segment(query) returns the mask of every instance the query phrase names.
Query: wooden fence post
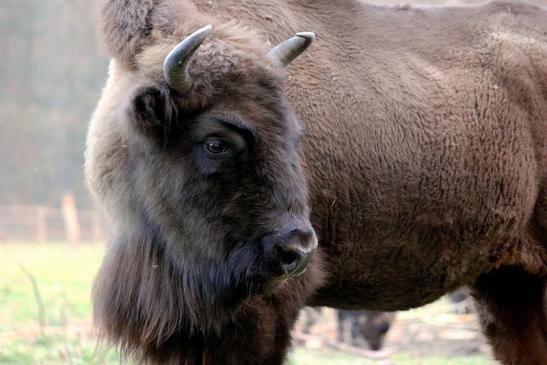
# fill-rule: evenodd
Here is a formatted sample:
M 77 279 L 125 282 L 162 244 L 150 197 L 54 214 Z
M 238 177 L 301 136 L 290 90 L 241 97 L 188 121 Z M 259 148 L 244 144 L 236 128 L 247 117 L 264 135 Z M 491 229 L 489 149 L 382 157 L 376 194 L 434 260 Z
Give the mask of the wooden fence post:
M 81 235 L 80 228 L 74 195 L 70 192 L 64 194 L 62 201 L 62 209 L 64 221 L 66 238 L 69 244 L 74 247 L 78 246 L 80 242 Z
M 36 235 L 37 241 L 43 243 L 47 241 L 47 236 L 46 213 L 46 207 L 42 206 L 40 206 L 36 208 Z

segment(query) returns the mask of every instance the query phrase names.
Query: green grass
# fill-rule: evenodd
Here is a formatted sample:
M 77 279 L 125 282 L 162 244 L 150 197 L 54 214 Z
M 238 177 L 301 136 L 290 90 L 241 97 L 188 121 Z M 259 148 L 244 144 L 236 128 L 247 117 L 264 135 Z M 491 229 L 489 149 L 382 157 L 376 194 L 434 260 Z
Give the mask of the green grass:
M 30 280 L 24 273 L 20 265 L 33 275 L 37 281 L 45 305 L 47 324 L 52 325 L 60 324 L 65 320 L 64 315 L 73 320 L 86 320 L 90 318 L 90 286 L 103 254 L 103 247 L 87 245 L 75 250 L 69 249 L 64 245 L 28 245 L 20 245 L 0 246 L 1 253 L 0 262 L 0 329 L 5 329 L 3 324 L 8 323 L 19 328 L 24 322 L 33 322 L 37 317 L 37 307 Z
M 402 354 L 400 355 L 394 355 L 391 360 L 396 364 L 428 365 L 494 365 L 495 363 L 491 360 L 481 355 L 458 356 L 456 357 L 425 357 L 419 358 L 409 355 Z
M 298 348 L 293 351 L 293 355 L 290 360 L 288 365 L 326 365 L 330 364 L 339 365 L 381 365 L 386 364 L 386 360 L 370 360 L 344 353 L 327 350 L 310 350 L 303 348 Z M 495 364 L 481 355 L 451 357 L 417 357 L 406 354 L 399 354 L 390 356 L 388 364 L 395 365 L 484 365 Z
M 104 253 L 104 247 L 100 245 L 83 245 L 77 249 L 72 249 L 63 244 L 2 244 L 0 248 L 0 365 L 37 364 L 45 365 L 54 364 L 120 364 L 119 357 L 115 351 L 98 347 L 90 327 L 91 315 L 90 292 L 91 285 Z M 428 365 L 481 365 L 493 363 L 482 356 L 467 356 L 454 358 L 424 357 L 417 358 L 407 354 L 395 354 L 389 358 L 389 362 L 369 360 L 328 349 L 317 349 L 296 348 L 291 354 L 289 365 L 367 365 L 371 364 Z M 24 273 L 23 269 L 27 271 L 36 279 L 45 309 L 44 317 L 45 327 L 43 333 L 40 332 L 38 309 L 30 278 Z
M 115 352 L 97 348 L 96 343 L 90 332 L 91 307 L 90 302 L 90 288 L 104 251 L 103 246 L 82 245 L 78 250 L 67 248 L 66 244 L 18 244 L 18 245 L 0 245 L 0 364 L 89 364 L 118 363 Z M 36 281 L 44 307 L 44 333 L 40 332 L 38 303 L 29 277 L 24 271 L 29 272 Z

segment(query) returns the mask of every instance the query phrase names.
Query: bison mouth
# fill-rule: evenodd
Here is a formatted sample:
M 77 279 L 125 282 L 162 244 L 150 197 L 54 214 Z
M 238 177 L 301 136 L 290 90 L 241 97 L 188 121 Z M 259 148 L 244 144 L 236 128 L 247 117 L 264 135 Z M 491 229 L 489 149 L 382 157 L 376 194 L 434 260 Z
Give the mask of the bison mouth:
M 104 261 L 94 286 L 94 322 L 111 340 L 127 350 L 152 346 L 166 342 L 174 336 L 219 335 L 227 325 L 234 322 L 250 297 L 271 294 L 285 281 L 304 273 L 317 244 L 315 233 L 303 234 L 298 230 L 292 230 L 285 233 L 278 233 L 237 245 L 228 254 L 221 263 L 205 259 L 179 263 L 167 243 L 146 239 L 140 235 L 122 239 L 112 245 Z
M 303 274 L 307 269 L 312 256 L 317 246 L 317 240 L 314 231 L 303 232 L 295 229 L 284 233 L 274 233 L 257 240 L 253 240 L 237 245 L 230 252 L 222 264 L 208 263 L 179 268 L 180 276 L 183 280 L 189 308 L 194 308 L 191 318 L 193 323 L 198 323 L 201 328 L 215 328 L 217 323 L 224 323 L 237 313 L 239 307 L 247 298 L 258 295 L 270 295 L 284 282 L 288 279 L 295 278 Z
M 183 307 L 187 308 L 187 325 L 191 328 L 198 328 L 203 332 L 209 330 L 217 331 L 225 323 L 229 321 L 236 315 L 242 303 L 252 296 L 272 294 L 286 280 L 300 276 L 304 273 L 317 246 L 317 240 L 313 230 L 305 231 L 294 229 L 283 232 L 278 232 L 266 235 L 259 239 L 250 240 L 239 244 L 232 248 L 222 263 L 203 261 L 197 264 L 187 262 L 183 265 L 176 265 L 176 270 L 182 284 L 182 299 L 184 303 Z

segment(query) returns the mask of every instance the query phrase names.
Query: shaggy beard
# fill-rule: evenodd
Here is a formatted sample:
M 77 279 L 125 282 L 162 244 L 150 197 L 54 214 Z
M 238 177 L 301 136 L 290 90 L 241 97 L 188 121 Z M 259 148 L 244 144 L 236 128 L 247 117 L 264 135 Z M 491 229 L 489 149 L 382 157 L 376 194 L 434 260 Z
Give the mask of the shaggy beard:
M 233 249 L 223 265 L 209 262 L 193 263 L 190 267 L 182 268 L 175 264 L 161 242 L 145 241 L 141 238 L 133 241 L 127 240 L 120 240 L 110 248 L 96 280 L 93 291 L 94 303 L 94 321 L 106 340 L 119 346 L 123 353 L 145 357 L 149 354 L 156 352 L 175 338 L 183 339 L 202 338 L 209 335 L 218 337 L 223 327 L 232 322 L 239 310 L 244 299 L 263 291 L 265 283 L 269 282 L 265 274 L 263 254 L 257 249 L 257 245 L 245 244 Z

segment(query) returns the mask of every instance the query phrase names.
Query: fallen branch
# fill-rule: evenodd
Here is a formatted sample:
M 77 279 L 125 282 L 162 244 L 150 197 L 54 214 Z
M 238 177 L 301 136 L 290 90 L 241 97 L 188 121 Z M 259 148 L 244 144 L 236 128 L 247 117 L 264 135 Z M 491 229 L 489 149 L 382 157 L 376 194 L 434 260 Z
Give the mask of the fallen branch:
M 299 341 L 305 342 L 312 341 L 319 342 L 332 348 L 348 353 L 363 357 L 368 359 L 379 360 L 383 360 L 387 359 L 391 354 L 386 351 L 371 351 L 362 349 L 342 343 L 333 340 L 325 337 L 311 335 L 300 332 L 294 333 L 294 338 Z
M 45 326 L 45 307 L 41 295 L 37 282 L 33 275 L 20 263 L 17 264 L 23 272 L 29 279 L 31 282 L 35 299 L 37 303 L 38 309 L 38 322 L 40 331 L 40 335 L 43 336 L 45 332 L 44 330 Z

